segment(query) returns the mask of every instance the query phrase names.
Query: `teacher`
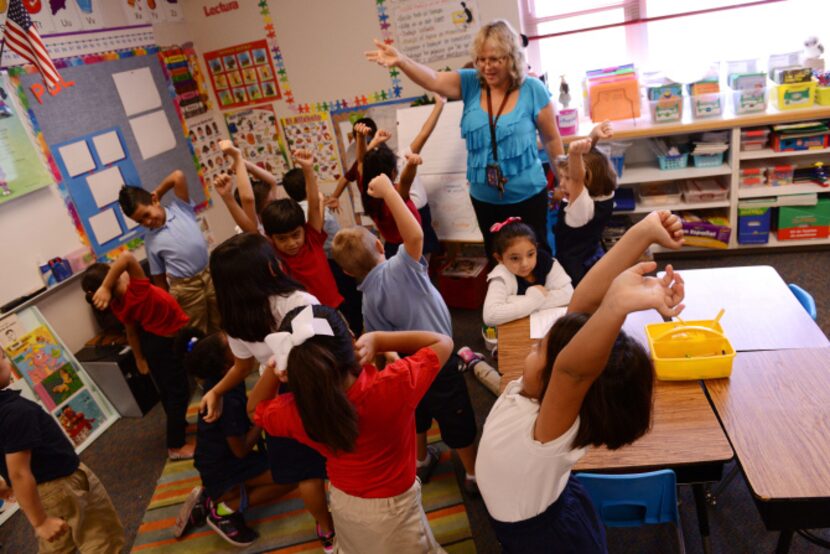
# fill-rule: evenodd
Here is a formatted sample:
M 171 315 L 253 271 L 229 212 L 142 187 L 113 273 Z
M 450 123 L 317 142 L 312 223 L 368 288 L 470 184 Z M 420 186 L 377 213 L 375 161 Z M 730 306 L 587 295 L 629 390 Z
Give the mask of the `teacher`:
M 512 216 L 518 216 L 535 231 L 539 245 L 549 250 L 546 238 L 547 205 L 546 179 L 537 150 L 537 132 L 551 160 L 564 153 L 562 141 L 555 123 L 555 115 L 549 92 L 539 79 L 526 75 L 526 64 L 519 36 L 507 21 L 497 20 L 483 26 L 475 37 L 472 48 L 475 69 L 441 72 L 414 61 L 391 46 L 375 40 L 377 49 L 366 53 L 367 59 L 386 67 L 397 67 L 415 83 L 427 90 L 452 99 L 462 99 L 465 104 L 460 126 L 467 148 L 467 178 L 470 184 L 470 193 L 488 257 L 492 255 L 491 225 Z

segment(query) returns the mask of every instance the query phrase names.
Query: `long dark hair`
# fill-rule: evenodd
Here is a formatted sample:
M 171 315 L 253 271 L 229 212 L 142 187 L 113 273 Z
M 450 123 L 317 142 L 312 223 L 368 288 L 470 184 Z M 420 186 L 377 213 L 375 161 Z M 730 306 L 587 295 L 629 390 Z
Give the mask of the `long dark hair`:
M 227 356 L 228 345 L 219 331 L 208 336 L 198 328 L 190 327 L 185 327 L 178 332 L 174 340 L 174 352 L 182 362 L 187 373 L 199 379 L 219 381 L 228 369 Z
M 344 318 L 337 310 L 321 305 L 313 305 L 314 318 L 327 319 L 335 336 L 314 336 L 291 350 L 287 363 L 288 383 L 293 395 L 304 428 L 310 439 L 326 445 L 336 452 L 353 452 L 359 430 L 357 414 L 342 385 L 349 374 L 356 376 L 361 372 L 354 350 L 352 335 Z M 305 307 L 298 307 L 286 314 L 279 330 L 288 332 L 292 331 L 291 322 Z
M 613 346 L 604 370 L 591 385 L 582 403 L 579 414 L 580 424 L 572 445 L 573 448 L 604 445 L 613 450 L 635 441 L 649 430 L 651 419 L 654 372 L 650 358 L 642 345 L 621 330 Z M 549 332 L 546 353 L 546 361 L 542 374 L 542 387 L 541 402 L 548 387 L 556 357 L 590 318 L 588 313 L 570 313 L 558 319 Z
M 302 286 L 287 276 L 280 267 L 279 261 L 273 248 L 266 238 L 258 234 L 247 233 L 234 236 L 219 245 L 210 255 L 210 270 L 216 291 L 217 301 L 224 329 L 229 336 L 251 342 L 258 342 L 278 327 L 272 312 L 270 297 L 275 296 L 285 296 L 298 290 L 303 290 Z
M 383 200 L 369 196 L 367 191 L 370 181 L 379 175 L 384 174 L 388 176 L 390 180 L 394 180 L 394 173 L 397 168 L 397 158 L 394 152 L 384 143 L 382 143 L 375 148 L 367 152 L 364 157 L 361 194 L 362 201 L 367 214 L 374 218 L 378 217 L 383 205 Z

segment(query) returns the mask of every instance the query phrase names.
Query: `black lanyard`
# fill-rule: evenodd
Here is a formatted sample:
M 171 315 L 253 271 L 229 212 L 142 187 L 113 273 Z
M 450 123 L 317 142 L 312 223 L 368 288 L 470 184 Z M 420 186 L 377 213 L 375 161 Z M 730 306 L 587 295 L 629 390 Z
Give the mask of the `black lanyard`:
M 512 93 L 512 90 L 508 91 L 504 96 L 494 120 L 492 112 L 491 94 L 489 86 L 486 90 L 487 99 L 488 116 L 494 162 L 498 162 L 496 135 L 496 126 L 499 118 L 506 104 L 507 100 Z

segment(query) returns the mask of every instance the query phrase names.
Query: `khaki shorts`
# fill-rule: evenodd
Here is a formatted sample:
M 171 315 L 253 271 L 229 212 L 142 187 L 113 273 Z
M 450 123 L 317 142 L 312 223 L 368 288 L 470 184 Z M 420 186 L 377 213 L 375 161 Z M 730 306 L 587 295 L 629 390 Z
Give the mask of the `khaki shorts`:
M 65 553 L 74 553 L 77 549 L 83 554 L 119 554 L 125 545 L 124 530 L 108 494 L 94 473 L 81 462 L 78 469 L 69 476 L 39 484 L 37 488 L 44 510 L 51 517 L 57 517 L 66 521 L 70 530 L 52 543 L 38 539 L 40 554 Z
M 401 554 L 424 554 L 445 553 L 444 549 L 439 545 L 433 535 L 421 502 L 421 488 L 420 481 L 416 479 L 411 488 L 399 496 L 389 498 L 369 499 L 351 496 L 333 486 L 329 489 L 332 516 L 337 536 L 336 543 L 337 551 L 341 554 L 384 554 L 388 553 Z
M 190 319 L 189 325 L 197 328 L 208 335 L 220 330 L 220 319 L 215 291 L 208 268 L 193 276 L 185 278 L 169 278 L 170 292 Z

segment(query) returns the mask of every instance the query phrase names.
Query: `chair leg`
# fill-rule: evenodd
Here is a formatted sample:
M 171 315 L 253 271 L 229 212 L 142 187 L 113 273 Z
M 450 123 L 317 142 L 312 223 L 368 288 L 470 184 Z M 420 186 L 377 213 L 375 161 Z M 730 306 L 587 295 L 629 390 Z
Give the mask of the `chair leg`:
M 739 471 L 737 462 L 734 462 L 734 464 L 725 477 L 715 486 L 711 488 L 707 494 L 708 503 L 712 506 L 716 505 L 717 501 L 717 496 L 724 492 L 733 479 L 738 475 Z
M 682 523 L 679 519 L 676 525 L 677 540 L 678 538 L 679 554 L 685 554 L 686 550 L 685 549 L 685 543 L 682 525 Z

